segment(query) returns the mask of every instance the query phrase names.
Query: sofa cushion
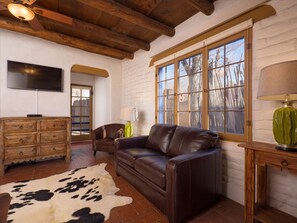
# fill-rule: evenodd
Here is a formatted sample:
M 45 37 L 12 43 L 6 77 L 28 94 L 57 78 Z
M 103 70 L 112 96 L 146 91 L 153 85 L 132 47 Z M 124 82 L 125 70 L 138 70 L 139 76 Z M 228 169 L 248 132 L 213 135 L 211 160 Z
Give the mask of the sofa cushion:
M 134 167 L 135 160 L 140 157 L 147 156 L 158 156 L 162 155 L 162 154 L 156 151 L 144 148 L 131 148 L 127 149 L 119 150 L 117 152 L 117 159 L 132 167 Z
M 211 147 L 215 146 L 219 138 L 216 134 L 210 131 L 197 128 L 189 127 L 178 126 L 176 129 L 169 146 L 167 153 L 167 155 L 171 156 L 175 156 L 187 153 L 195 152 L 195 151 L 203 149 L 207 149 Z
M 147 156 L 139 158 L 135 161 L 135 165 L 134 167 L 136 171 L 160 187 L 164 189 L 165 189 L 166 185 L 166 164 L 170 157 L 164 155 L 162 156 Z
M 156 124 L 154 125 L 153 125 L 150 131 L 148 139 L 146 145 L 147 148 L 166 153 L 168 146 L 176 128 L 176 125 L 160 124 Z

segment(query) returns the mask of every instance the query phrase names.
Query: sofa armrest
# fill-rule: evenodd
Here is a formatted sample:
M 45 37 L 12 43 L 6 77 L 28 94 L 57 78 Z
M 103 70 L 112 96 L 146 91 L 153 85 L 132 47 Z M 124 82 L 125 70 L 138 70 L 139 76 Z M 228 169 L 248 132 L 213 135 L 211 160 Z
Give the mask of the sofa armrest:
M 208 206 L 218 198 L 221 192 L 221 148 L 215 148 L 208 150 L 200 150 L 196 152 L 180 155 L 169 160 L 166 167 L 166 180 L 167 202 L 167 212 L 169 220 L 172 223 L 179 222 L 192 215 L 199 210 Z
M 116 151 L 118 150 L 130 148 L 141 147 L 145 147 L 148 136 L 136 136 L 138 137 L 124 138 L 119 138 L 115 141 L 115 145 Z
M 104 126 L 102 126 L 97 128 L 93 130 L 92 131 L 92 135 L 93 139 L 98 140 L 98 139 L 102 139 L 103 138 Z
M 93 152 L 94 151 L 98 150 L 97 149 L 97 147 L 96 140 L 104 138 L 103 137 L 104 127 L 102 126 L 100 127 L 99 127 L 91 131 L 92 145 Z

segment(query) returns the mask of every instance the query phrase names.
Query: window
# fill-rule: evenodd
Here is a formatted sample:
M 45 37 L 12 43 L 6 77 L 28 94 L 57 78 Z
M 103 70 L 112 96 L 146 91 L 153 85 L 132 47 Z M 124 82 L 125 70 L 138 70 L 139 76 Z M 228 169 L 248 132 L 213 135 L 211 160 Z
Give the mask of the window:
M 249 77 L 248 73 L 250 67 L 249 58 L 251 54 L 251 50 L 247 49 L 249 41 L 249 29 L 243 32 L 208 46 L 189 54 L 175 59 L 158 67 L 157 66 L 156 85 L 157 98 L 156 103 L 156 119 L 157 123 L 165 123 L 176 124 L 186 126 L 191 126 L 208 129 L 218 132 L 224 139 L 237 140 L 247 140 L 250 134 L 250 128 L 248 120 L 250 120 L 249 90 Z
M 160 123 L 173 124 L 174 122 L 174 64 L 170 64 L 163 67 L 159 68 L 158 77 L 157 83 L 158 87 L 157 95 L 158 99 L 158 104 L 157 108 L 158 116 L 158 122 Z
M 177 105 L 177 121 L 179 125 L 191 126 L 195 126 L 202 127 L 201 122 L 202 95 L 202 54 L 200 53 L 178 61 L 178 78 L 177 76 L 178 81 L 177 100 L 178 100 Z
M 231 133 L 244 134 L 244 85 L 245 79 L 244 64 L 245 54 L 244 56 L 245 41 L 243 37 L 234 41 L 212 49 L 208 51 L 208 105 L 209 129 L 220 132 Z

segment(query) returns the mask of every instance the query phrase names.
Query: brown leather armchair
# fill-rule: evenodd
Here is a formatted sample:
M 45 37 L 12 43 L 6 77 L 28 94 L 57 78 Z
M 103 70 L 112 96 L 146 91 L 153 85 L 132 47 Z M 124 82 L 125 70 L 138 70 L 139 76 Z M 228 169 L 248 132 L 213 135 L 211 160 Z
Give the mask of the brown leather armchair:
M 115 124 L 110 124 L 101 126 L 92 131 L 92 147 L 94 152 L 94 156 L 95 156 L 97 151 L 102 151 L 112 153 L 114 153 L 115 149 L 115 147 L 114 143 L 115 139 L 120 138 L 124 136 L 124 129 L 125 125 L 124 124 L 114 123 Z
M 1 193 L 0 196 L 0 223 L 6 223 L 7 221 L 7 217 L 10 204 L 11 198 L 9 194 L 7 193 Z

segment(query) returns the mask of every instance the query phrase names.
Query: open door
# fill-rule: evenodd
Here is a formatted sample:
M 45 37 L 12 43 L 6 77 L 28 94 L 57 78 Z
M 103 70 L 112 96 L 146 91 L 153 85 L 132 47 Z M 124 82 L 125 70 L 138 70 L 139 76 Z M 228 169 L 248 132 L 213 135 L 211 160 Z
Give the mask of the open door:
M 72 86 L 71 84 L 71 107 L 72 129 L 72 138 L 71 136 L 72 141 L 78 141 L 89 140 L 91 139 L 92 121 L 92 106 L 93 108 L 92 101 L 93 103 L 92 96 L 92 86 L 80 85 L 73 84 Z

